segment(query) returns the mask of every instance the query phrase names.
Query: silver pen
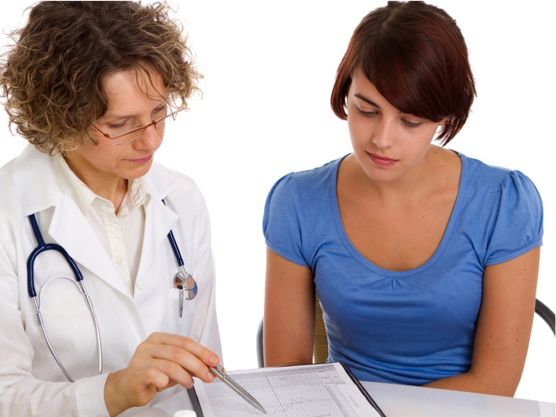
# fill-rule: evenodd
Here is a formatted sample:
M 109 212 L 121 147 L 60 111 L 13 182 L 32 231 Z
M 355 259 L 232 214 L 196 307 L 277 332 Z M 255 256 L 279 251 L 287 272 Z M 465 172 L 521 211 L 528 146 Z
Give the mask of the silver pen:
M 250 394 L 226 373 L 223 367 L 219 365 L 215 367 L 209 367 L 210 371 L 224 383 L 230 387 L 234 391 L 250 404 L 257 409 L 263 413 L 267 415 L 267 412 L 263 406 Z

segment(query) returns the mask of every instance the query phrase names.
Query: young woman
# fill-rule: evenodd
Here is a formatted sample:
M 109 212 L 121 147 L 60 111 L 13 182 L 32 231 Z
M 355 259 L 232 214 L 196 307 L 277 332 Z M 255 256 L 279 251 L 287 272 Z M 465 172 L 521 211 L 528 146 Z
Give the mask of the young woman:
M 312 359 L 315 295 L 321 302 L 329 343 L 329 361 L 343 361 L 360 380 L 413 384 L 512 396 L 517 387 L 524 364 L 532 322 L 543 225 L 542 201 L 533 183 L 521 172 L 494 167 L 442 147 L 453 139 L 465 123 L 476 92 L 464 39 L 454 20 L 443 9 L 417 1 L 390 3 L 369 13 L 357 27 L 338 70 L 331 101 L 336 116 L 347 120 L 354 152 L 318 168 L 286 175 L 275 184 L 267 199 L 263 224 L 268 250 L 264 334 L 265 366 L 311 363 Z
M 115 416 L 126 410 L 149 403 L 157 393 L 175 385 L 192 386 L 192 375 L 211 382 L 209 367 L 219 363 L 220 345 L 214 302 L 214 274 L 207 209 L 201 193 L 191 179 L 153 163 L 155 153 L 162 143 L 165 125 L 187 106 L 186 100 L 194 90 L 197 74 L 189 61 L 189 51 L 178 25 L 169 18 L 166 6 L 119 2 L 40 2 L 31 9 L 27 24 L 15 34 L 15 41 L 0 67 L 0 86 L 10 121 L 30 144 L 21 155 L 0 169 L 0 318 L 0 416 Z

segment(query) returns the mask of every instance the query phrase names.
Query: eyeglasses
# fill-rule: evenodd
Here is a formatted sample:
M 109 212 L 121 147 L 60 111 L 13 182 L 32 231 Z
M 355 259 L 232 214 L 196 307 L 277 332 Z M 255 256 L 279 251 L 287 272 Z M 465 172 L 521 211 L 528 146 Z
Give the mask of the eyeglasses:
M 182 109 L 176 111 L 168 114 L 156 120 L 152 120 L 149 124 L 129 130 L 125 127 L 117 127 L 111 128 L 111 133 L 104 132 L 94 125 L 90 125 L 99 132 L 106 138 L 115 144 L 125 144 L 136 140 L 142 137 L 145 130 L 152 126 L 156 129 L 163 127 L 165 122 L 168 118 L 175 120 L 177 115 Z

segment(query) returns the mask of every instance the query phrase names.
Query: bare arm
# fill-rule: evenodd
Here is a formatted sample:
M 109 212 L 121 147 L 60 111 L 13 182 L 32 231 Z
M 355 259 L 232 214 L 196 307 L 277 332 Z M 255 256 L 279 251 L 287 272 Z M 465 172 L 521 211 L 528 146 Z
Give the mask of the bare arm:
M 498 395 L 513 396 L 520 380 L 527 352 L 533 318 L 539 262 L 540 248 L 536 248 L 512 260 L 485 269 L 483 288 L 483 297 L 476 331 L 473 356 L 470 370 L 463 374 L 433 382 L 427 386 Z
M 314 306 L 315 298 L 312 272 L 309 268 L 298 265 L 285 259 L 271 250 L 267 248 L 267 261 L 264 324 L 264 356 L 265 366 L 279 366 L 312 363 L 312 357 L 314 333 Z

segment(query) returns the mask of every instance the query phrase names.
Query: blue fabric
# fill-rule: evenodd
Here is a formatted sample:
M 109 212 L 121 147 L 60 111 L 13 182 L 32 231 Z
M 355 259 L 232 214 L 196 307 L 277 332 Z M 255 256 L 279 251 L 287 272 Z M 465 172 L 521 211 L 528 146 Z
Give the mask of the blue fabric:
M 348 365 L 360 380 L 419 385 L 467 371 L 471 363 L 474 336 L 482 295 L 482 280 L 485 267 L 512 259 L 542 244 L 543 222 L 542 201 L 533 183 L 520 172 L 490 166 L 460 154 L 462 169 L 457 198 L 448 224 L 441 241 L 433 256 L 419 268 L 398 272 L 382 269 L 363 257 L 350 242 L 341 221 L 336 194 L 336 180 L 340 159 L 313 170 L 289 174 L 279 180 L 269 193 L 264 211 L 263 228 L 267 245 L 280 256 L 312 270 L 317 293 L 320 298 L 329 339 L 329 361 L 340 361 Z

